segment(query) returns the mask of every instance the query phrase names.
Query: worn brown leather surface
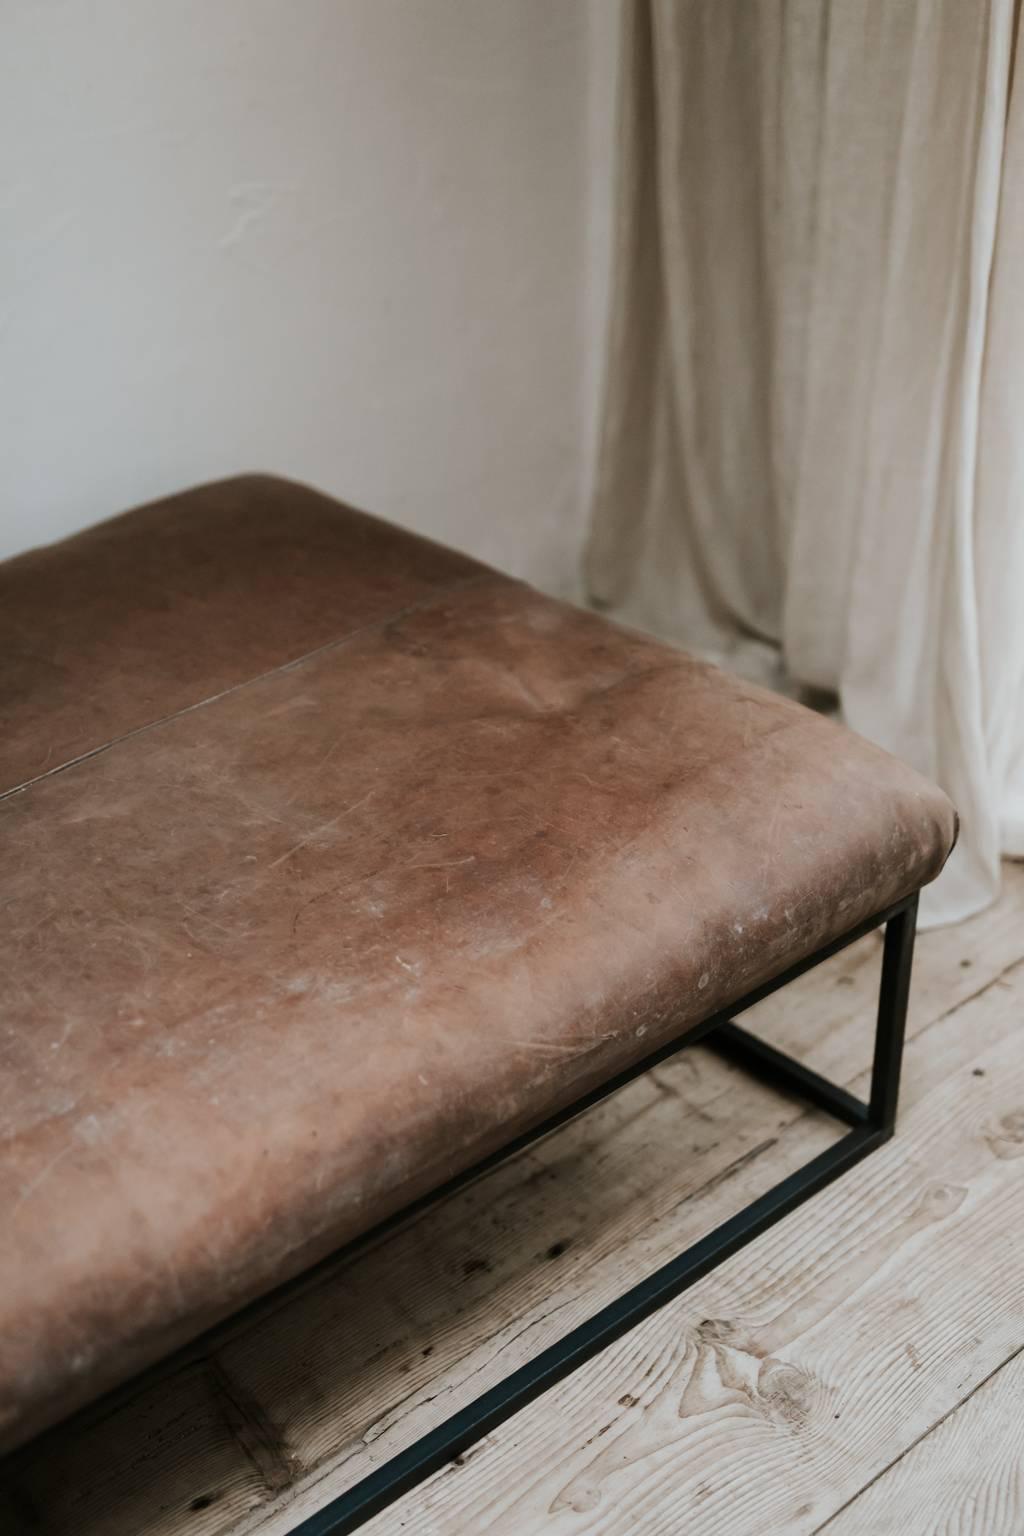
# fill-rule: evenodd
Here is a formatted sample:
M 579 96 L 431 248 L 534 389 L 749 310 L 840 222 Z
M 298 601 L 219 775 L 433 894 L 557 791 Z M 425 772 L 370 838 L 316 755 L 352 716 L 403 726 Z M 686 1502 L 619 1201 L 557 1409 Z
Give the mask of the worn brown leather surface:
M 4 916 L 0 1019 L 0 1442 L 10 1446 L 302 1268 L 672 1036 L 935 876 L 955 837 L 955 813 L 943 794 L 889 756 L 811 712 L 293 485 L 249 478 L 191 492 L 0 567 L 3 704 L 0 895 Z
M 401 610 L 430 592 L 483 569 L 471 559 L 348 508 L 341 518 L 336 503 L 308 488 L 265 476 L 248 476 L 219 483 L 129 512 L 64 541 L 0 564 L 0 790 L 25 782 L 145 725 L 192 706 Z

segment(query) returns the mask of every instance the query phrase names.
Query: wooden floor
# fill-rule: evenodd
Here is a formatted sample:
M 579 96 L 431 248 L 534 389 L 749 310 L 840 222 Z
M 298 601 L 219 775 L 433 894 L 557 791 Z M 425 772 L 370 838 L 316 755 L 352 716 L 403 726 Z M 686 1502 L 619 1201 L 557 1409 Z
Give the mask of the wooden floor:
M 1024 1533 L 1024 867 L 1009 865 L 1000 906 L 960 927 L 920 939 L 897 1139 L 366 1528 L 370 1534 L 604 1536 L 687 1532 L 687 1536 L 847 1536 Z M 2 1536 L 278 1535 L 833 1139 L 831 1122 L 753 1084 L 698 1047 L 346 1265 L 325 1265 L 309 1279 L 12 1459 L 0 1478 Z M 865 1090 L 880 943 L 874 936 L 757 1010 L 756 1028 L 859 1093 Z

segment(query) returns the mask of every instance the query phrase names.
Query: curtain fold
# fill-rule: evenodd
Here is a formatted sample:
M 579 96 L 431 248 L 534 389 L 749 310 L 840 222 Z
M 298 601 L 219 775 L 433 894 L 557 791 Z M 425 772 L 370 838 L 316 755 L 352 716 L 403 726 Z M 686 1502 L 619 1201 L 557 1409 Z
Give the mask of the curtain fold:
M 1010 0 L 629 0 L 623 12 L 620 155 L 605 398 L 586 577 L 594 601 L 741 671 L 811 698 L 834 696 L 846 722 L 940 781 L 961 809 L 962 842 L 924 904 L 925 921 L 952 921 L 984 906 L 998 890 L 1000 852 L 1024 853 L 1024 104 L 1011 86 L 1017 38 Z

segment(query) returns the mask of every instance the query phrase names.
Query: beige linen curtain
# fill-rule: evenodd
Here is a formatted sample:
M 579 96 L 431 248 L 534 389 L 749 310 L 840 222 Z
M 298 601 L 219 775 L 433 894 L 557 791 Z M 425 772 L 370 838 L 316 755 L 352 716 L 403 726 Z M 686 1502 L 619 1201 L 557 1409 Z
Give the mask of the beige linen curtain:
M 940 781 L 961 809 L 962 843 L 927 899 L 926 921 L 951 921 L 980 908 L 997 893 L 1000 852 L 1024 853 L 1024 82 L 1013 0 L 633 0 L 624 9 L 615 265 L 603 419 L 586 579 L 593 598 L 626 618 L 812 698 L 834 695 L 847 722 Z

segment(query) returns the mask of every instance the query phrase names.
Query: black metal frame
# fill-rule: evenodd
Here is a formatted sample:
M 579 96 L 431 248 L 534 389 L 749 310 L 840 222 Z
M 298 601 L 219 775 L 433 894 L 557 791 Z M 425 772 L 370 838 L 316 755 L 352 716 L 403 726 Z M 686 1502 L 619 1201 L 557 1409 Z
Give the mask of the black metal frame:
M 344 1536 L 405 1494 L 527 1404 L 627 1332 L 891 1137 L 894 1129 L 916 922 L 917 893 L 788 969 L 723 1011 L 686 1030 L 680 1037 L 393 1218 L 387 1228 L 475 1178 L 516 1151 L 547 1134 L 683 1048 L 701 1040 L 754 1075 L 831 1114 L 851 1128 L 838 1141 L 445 1421 L 294 1528 L 291 1536 Z M 884 923 L 885 935 L 869 1102 L 865 1103 L 739 1027 L 731 1019 Z

